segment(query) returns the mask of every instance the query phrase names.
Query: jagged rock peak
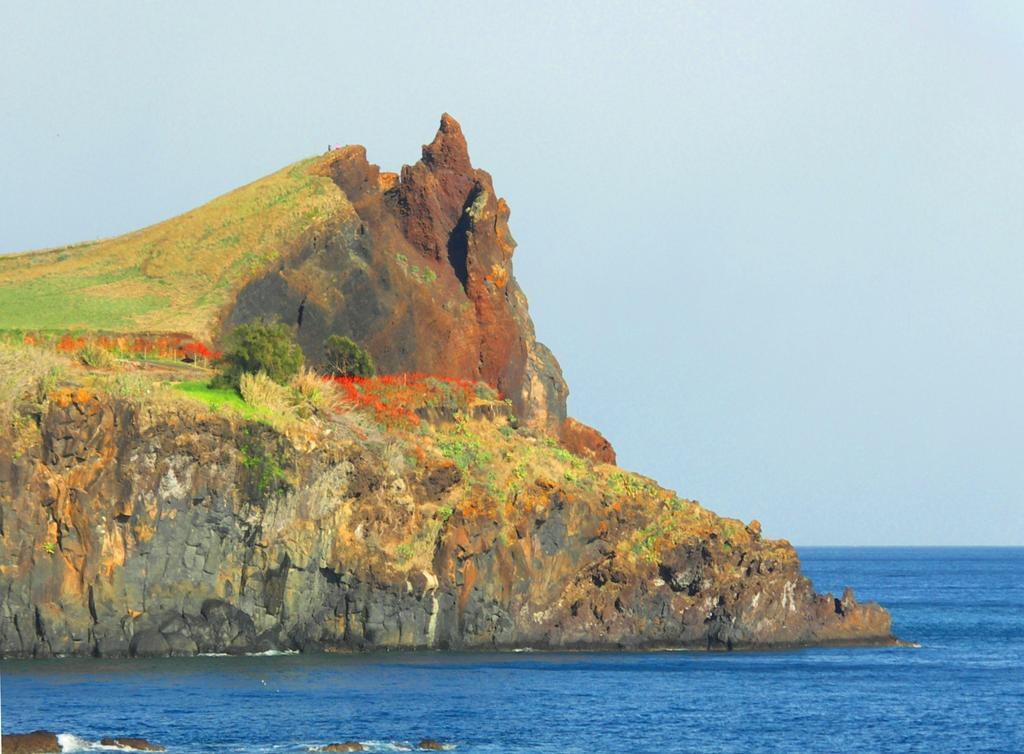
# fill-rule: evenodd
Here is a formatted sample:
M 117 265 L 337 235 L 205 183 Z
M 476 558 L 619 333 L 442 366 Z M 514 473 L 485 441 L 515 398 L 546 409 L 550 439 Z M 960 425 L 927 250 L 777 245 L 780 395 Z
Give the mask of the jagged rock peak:
M 469 156 L 467 143 L 459 122 L 448 113 L 444 113 L 441 117 L 439 128 L 432 142 L 422 147 L 422 160 L 432 171 L 441 170 L 449 170 L 461 173 L 469 173 L 473 170 Z

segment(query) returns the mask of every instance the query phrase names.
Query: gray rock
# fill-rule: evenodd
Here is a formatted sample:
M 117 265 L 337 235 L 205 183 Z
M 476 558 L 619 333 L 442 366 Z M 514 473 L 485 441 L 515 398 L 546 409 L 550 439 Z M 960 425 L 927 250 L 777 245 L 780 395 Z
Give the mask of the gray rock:
M 132 656 L 141 657 L 154 657 L 167 656 L 171 651 L 171 646 L 163 635 L 157 629 L 146 629 L 134 635 L 130 643 L 130 652 Z

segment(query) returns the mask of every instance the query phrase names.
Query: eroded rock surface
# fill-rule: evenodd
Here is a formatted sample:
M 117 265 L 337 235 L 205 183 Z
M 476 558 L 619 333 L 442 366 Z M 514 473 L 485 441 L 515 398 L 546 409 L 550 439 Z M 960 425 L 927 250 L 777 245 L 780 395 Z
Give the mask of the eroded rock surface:
M 889 616 L 880 606 L 815 594 L 788 542 L 761 538 L 759 526 L 722 518 L 645 480 L 612 467 L 575 460 L 541 435 L 513 432 L 485 417 L 466 424 L 454 438 L 476 437 L 494 452 L 494 464 L 521 446 L 563 475 L 515 470 L 516 486 L 489 504 L 483 492 L 489 468 L 461 470 L 446 459 L 425 455 L 413 463 L 370 444 L 321 438 L 302 447 L 264 425 L 236 421 L 189 406 L 146 405 L 79 392 L 50 401 L 31 438 L 0 437 L 0 656 L 102 655 L 107 656 L 405 648 L 620 648 L 665 647 L 726 648 L 891 641 Z

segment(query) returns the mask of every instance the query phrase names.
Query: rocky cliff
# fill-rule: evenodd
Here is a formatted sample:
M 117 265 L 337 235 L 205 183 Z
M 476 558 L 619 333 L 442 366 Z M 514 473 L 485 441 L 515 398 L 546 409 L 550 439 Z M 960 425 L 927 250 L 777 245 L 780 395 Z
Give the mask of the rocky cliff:
M 542 434 L 515 426 L 503 403 L 479 401 L 402 437 L 346 433 L 330 422 L 293 436 L 185 401 L 127 400 L 80 388 L 57 391 L 18 433 L 0 436 L 0 655 L 42 657 L 60 654 L 119 656 L 263 651 L 268 649 L 333 650 L 389 648 L 626 648 L 659 647 L 730 648 L 891 642 L 889 614 L 876 605 L 858 605 L 849 591 L 840 598 L 815 594 L 788 542 L 762 539 L 759 524 L 723 519 L 635 474 L 569 453 Z
M 524 422 L 556 433 L 565 419 L 567 388 L 553 354 L 536 340 L 525 297 L 513 276 L 512 258 L 516 245 L 508 226 L 510 210 L 486 172 L 473 167 L 460 125 L 446 114 L 433 141 L 422 148 L 422 158 L 396 175 L 368 163 L 364 147 L 350 146 L 296 163 L 173 219 L 120 237 L 40 252 L 0 256 L 0 330 L 189 336 L 205 342 L 220 341 L 233 326 L 256 319 L 277 319 L 293 327 L 309 363 L 322 363 L 324 338 L 336 334 L 350 337 L 368 348 L 382 373 L 422 372 L 487 382 L 504 392 Z
M 509 229 L 509 206 L 496 193 L 489 173 L 473 168 L 460 124 L 445 113 L 433 142 L 423 147 L 421 160 L 397 174 L 384 172 L 368 162 L 363 146 L 351 146 L 333 151 L 311 165 L 310 172 L 330 178 L 344 196 L 345 206 L 333 212 L 329 221 L 314 233 L 307 233 L 272 266 L 245 285 L 225 313 L 221 332 L 255 318 L 273 318 L 296 324 L 298 339 L 311 362 L 321 362 L 323 340 L 332 333 L 349 336 L 369 349 L 382 372 L 423 372 L 482 381 L 495 386 L 513 401 L 516 411 L 525 422 L 557 431 L 566 416 L 567 389 L 558 363 L 550 351 L 536 340 L 525 297 L 512 272 L 512 259 L 516 244 Z

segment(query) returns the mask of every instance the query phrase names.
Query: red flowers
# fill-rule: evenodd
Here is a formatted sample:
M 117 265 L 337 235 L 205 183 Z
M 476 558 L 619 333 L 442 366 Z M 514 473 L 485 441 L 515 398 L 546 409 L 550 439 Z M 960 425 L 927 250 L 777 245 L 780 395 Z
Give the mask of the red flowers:
M 71 352 L 79 350 L 85 347 L 87 341 L 83 338 L 74 338 L 71 336 L 66 334 L 61 338 L 56 347 L 58 351 L 67 352 Z
M 125 335 L 74 336 L 70 334 L 65 334 L 57 340 L 55 346 L 58 351 L 69 353 L 75 353 L 89 346 L 125 356 L 134 356 L 201 363 L 207 363 L 219 360 L 221 353 L 200 342 L 192 340 L 182 335 L 129 336 Z M 25 334 L 22 341 L 27 345 L 54 343 L 44 335 Z
M 454 411 L 467 409 L 475 394 L 475 383 L 468 380 L 438 377 L 420 373 L 403 373 L 369 378 L 357 377 L 344 377 L 326 378 L 339 386 L 342 394 L 342 400 L 357 407 L 372 411 L 377 421 L 391 428 L 411 428 L 417 426 L 421 420 L 416 410 L 427 408 L 446 408 Z
M 195 362 L 200 361 L 206 362 L 219 360 L 222 356 L 221 352 L 208 348 L 204 343 L 192 341 L 184 344 L 181 348 L 184 360 Z

